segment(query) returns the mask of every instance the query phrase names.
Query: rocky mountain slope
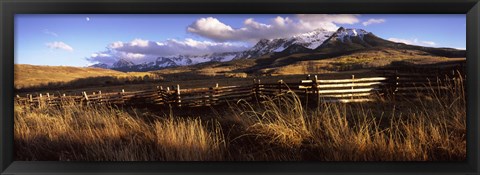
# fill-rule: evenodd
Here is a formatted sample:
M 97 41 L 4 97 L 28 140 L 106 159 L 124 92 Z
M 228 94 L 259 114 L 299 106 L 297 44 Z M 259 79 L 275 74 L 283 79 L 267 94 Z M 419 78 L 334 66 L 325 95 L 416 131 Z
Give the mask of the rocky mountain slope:
M 268 39 L 262 39 L 256 43 L 253 47 L 247 50 L 239 52 L 231 52 L 215 53 L 203 55 L 180 55 L 160 57 L 156 58 L 154 62 L 146 62 L 139 65 L 125 59 L 121 59 L 112 65 L 100 64 L 91 65 L 92 67 L 107 68 L 126 72 L 129 71 L 149 71 L 172 67 L 196 65 L 197 64 L 209 62 L 226 62 L 238 59 L 253 59 L 266 58 L 260 62 L 267 63 L 269 62 L 274 66 L 279 63 L 277 59 L 291 55 L 304 53 L 317 56 L 307 57 L 298 60 L 282 61 L 288 63 L 299 61 L 339 56 L 363 50 L 384 48 L 406 50 L 417 50 L 434 56 L 451 57 L 465 57 L 466 53 L 464 50 L 459 50 L 448 48 L 435 48 L 409 45 L 402 43 L 398 43 L 383 39 L 370 32 L 360 29 L 348 29 L 341 27 L 336 31 L 328 31 L 320 29 L 286 38 Z

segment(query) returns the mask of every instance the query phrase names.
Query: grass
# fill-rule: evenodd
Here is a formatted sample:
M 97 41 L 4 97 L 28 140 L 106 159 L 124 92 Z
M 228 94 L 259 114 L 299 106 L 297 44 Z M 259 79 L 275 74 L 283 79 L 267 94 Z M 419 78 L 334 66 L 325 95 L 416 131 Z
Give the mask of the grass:
M 317 59 L 306 61 L 300 61 L 294 64 L 291 64 L 284 66 L 272 68 L 267 70 L 274 74 L 315 74 L 319 72 L 323 73 L 344 71 L 373 68 L 376 68 L 388 65 L 395 61 L 405 61 L 417 64 L 428 64 L 441 62 L 445 62 L 451 60 L 464 60 L 464 58 L 450 58 L 439 56 L 434 56 L 425 52 L 416 50 L 381 49 L 372 49 L 331 58 Z
M 441 92 L 432 86 L 425 96 L 414 99 L 396 99 L 385 97 L 374 103 L 354 104 L 322 103 L 318 106 L 305 106 L 302 99 L 292 92 L 273 97 L 263 97 L 266 101 L 254 102 L 239 101 L 210 114 L 209 118 L 194 116 L 188 117 L 169 115 L 144 114 L 136 109 L 127 109 L 105 106 L 80 106 L 72 104 L 66 104 L 61 107 L 30 108 L 19 104 L 15 105 L 15 143 L 17 160 L 97 160 L 101 161 L 142 160 L 245 160 L 249 161 L 268 160 L 277 161 L 296 160 L 345 161 L 441 161 L 466 160 L 466 107 L 465 90 L 462 79 L 458 79 L 454 82 L 443 82 L 449 89 Z
M 259 145 L 268 145 L 261 149 L 268 150 L 279 148 L 273 156 L 265 158 L 269 160 L 285 160 L 281 156 L 286 156 L 292 159 L 304 160 L 308 159 L 330 161 L 403 161 L 466 160 L 466 111 L 465 107 L 466 103 L 462 79 L 455 83 L 446 83 L 450 89 L 446 92 L 437 91 L 432 88 L 428 98 L 416 101 L 410 100 L 388 104 L 354 104 L 350 105 L 344 104 L 326 103 L 322 104 L 315 109 L 307 109 L 302 106 L 298 97 L 293 92 L 274 98 L 269 98 L 256 108 L 248 103 L 235 108 L 235 116 L 240 123 L 244 123 L 247 132 L 256 136 Z M 393 99 L 382 99 L 387 102 Z M 304 155 L 299 157 L 295 155 Z
M 66 104 L 58 108 L 45 108 L 29 109 L 17 105 L 15 109 L 15 142 L 17 159 L 22 160 L 78 160 L 101 161 L 136 161 L 159 160 L 163 161 L 172 160 L 223 160 L 224 141 L 222 133 L 217 123 L 209 123 L 196 119 L 177 119 L 170 117 L 155 119 L 138 118 L 134 111 L 128 111 L 106 106 L 80 106 L 72 104 Z
M 14 69 L 14 83 L 16 89 L 41 88 L 52 86 L 59 86 L 69 84 L 74 84 L 76 88 L 92 84 L 99 85 L 105 84 L 107 82 L 119 82 L 132 81 L 135 79 L 139 79 L 144 82 L 144 76 L 162 78 L 152 73 L 146 72 L 129 72 L 125 73 L 108 69 L 94 68 L 85 68 L 65 66 L 41 66 L 21 64 L 15 64 Z

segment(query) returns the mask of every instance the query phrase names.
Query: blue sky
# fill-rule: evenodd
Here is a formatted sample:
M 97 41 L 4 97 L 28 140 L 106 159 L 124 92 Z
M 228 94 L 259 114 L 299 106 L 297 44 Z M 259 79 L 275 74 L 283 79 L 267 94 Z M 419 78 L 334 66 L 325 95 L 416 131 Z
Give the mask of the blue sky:
M 204 54 L 213 52 L 238 51 L 247 49 L 260 39 L 265 38 L 279 38 L 307 32 L 319 28 L 334 30 L 341 26 L 348 28 L 362 28 L 382 38 L 409 44 L 438 47 L 466 48 L 466 19 L 464 14 L 452 15 L 391 15 L 374 14 L 354 15 L 299 15 L 287 14 L 257 15 L 253 14 L 225 15 L 214 14 L 162 15 L 97 15 L 93 14 L 73 15 L 54 15 L 20 14 L 15 16 L 15 64 L 86 66 L 100 62 L 111 64 L 120 58 L 125 58 L 137 63 L 148 61 L 159 56 L 166 56 L 176 54 Z

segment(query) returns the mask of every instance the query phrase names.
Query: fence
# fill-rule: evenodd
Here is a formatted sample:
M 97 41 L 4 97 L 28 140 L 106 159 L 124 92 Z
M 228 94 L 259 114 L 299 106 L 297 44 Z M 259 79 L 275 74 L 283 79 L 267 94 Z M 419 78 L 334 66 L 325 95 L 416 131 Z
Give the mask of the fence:
M 239 86 L 217 86 L 206 88 L 183 89 L 178 85 L 172 88 L 159 86 L 150 90 L 129 92 L 122 91 L 114 93 L 103 93 L 99 91 L 88 93 L 83 91 L 81 96 L 73 96 L 47 94 L 29 95 L 25 97 L 17 96 L 16 100 L 20 103 L 27 104 L 33 106 L 43 106 L 45 105 L 56 106 L 71 102 L 83 104 L 111 104 L 134 105 L 150 104 L 151 105 L 169 105 L 183 107 L 211 106 L 242 99 L 248 100 L 257 99 L 263 96 L 273 96 L 289 91 L 293 91 L 307 102 L 344 102 L 342 103 L 375 101 L 378 96 L 393 95 L 393 97 L 405 97 L 410 98 L 433 88 L 438 90 L 447 89 L 439 79 L 450 81 L 462 76 L 460 72 L 453 71 L 452 74 L 437 75 L 433 74 L 418 74 L 383 71 L 381 76 L 377 76 L 356 78 L 354 74 L 349 79 L 320 79 L 316 76 L 309 76 L 305 79 L 295 82 L 287 83 L 280 80 L 276 83 L 263 83 L 259 80 L 255 80 L 251 85 Z

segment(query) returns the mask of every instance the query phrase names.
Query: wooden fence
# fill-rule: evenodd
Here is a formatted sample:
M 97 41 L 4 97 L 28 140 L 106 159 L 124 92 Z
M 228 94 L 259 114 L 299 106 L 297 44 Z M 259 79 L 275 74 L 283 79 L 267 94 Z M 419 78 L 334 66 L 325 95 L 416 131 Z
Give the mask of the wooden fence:
M 87 93 L 83 91 L 81 96 L 67 96 L 64 94 L 43 94 L 33 95 L 29 94 L 25 97 L 16 96 L 16 102 L 38 107 L 46 105 L 57 106 L 67 103 L 92 104 L 101 104 L 136 105 L 148 104 L 153 105 L 170 105 L 180 107 L 187 107 L 210 106 L 221 104 L 230 101 L 259 99 L 259 97 L 268 96 L 273 96 L 290 91 L 295 92 L 299 97 L 304 98 L 306 102 L 310 101 L 323 102 L 341 102 L 345 103 L 354 102 L 362 102 L 375 101 L 379 96 L 392 95 L 395 97 L 411 97 L 432 89 L 448 89 L 438 80 L 446 81 L 450 81 L 463 76 L 454 71 L 448 75 L 418 74 L 383 71 L 382 76 L 364 77 L 358 78 L 353 75 L 349 78 L 345 79 L 320 79 L 316 76 L 309 76 L 305 79 L 295 82 L 286 83 L 280 80 L 276 83 L 263 83 L 259 80 L 254 80 L 253 84 L 241 86 L 217 86 L 206 88 L 183 89 L 178 85 L 170 89 L 159 86 L 150 90 L 129 92 L 122 91 L 114 93 L 103 93 L 99 91 Z

